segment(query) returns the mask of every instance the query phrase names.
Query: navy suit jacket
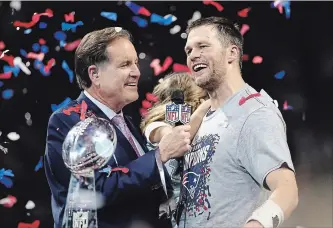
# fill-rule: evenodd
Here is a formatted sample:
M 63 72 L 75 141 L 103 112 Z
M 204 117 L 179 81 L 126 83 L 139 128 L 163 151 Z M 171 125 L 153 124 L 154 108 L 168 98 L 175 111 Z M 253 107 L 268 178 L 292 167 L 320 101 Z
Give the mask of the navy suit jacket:
M 127 124 L 133 135 L 140 144 L 145 152 L 139 159 L 131 145 L 122 133 L 115 127 L 117 138 L 117 143 L 115 154 L 119 167 L 125 167 L 129 169 L 128 174 L 118 171 L 112 172 L 110 176 L 97 170 L 95 172 L 96 191 L 101 192 L 106 199 L 105 206 L 97 211 L 98 222 L 99 228 L 118 228 L 127 227 L 135 220 L 145 221 L 155 228 L 169 227 L 169 223 L 165 220 L 161 221 L 158 220 L 159 212 L 159 205 L 166 199 L 155 158 L 155 151 L 148 151 L 145 140 L 132 123 L 129 118 L 125 116 Z M 46 150 L 44 159 L 46 176 L 51 190 L 52 196 L 51 202 L 55 228 L 61 228 L 71 174 L 64 164 L 62 156 L 62 145 L 67 134 L 72 127 L 80 121 L 80 113 L 73 111 L 69 115 L 68 111 L 74 107 L 81 104 L 84 101 L 87 105 L 88 111 L 99 117 L 109 120 L 107 116 L 88 98 L 82 92 L 78 99 L 72 101 L 67 105 L 58 110 L 52 114 L 49 120 L 47 131 Z M 166 169 L 164 169 L 166 177 L 167 188 L 171 189 L 171 180 L 167 173 Z M 117 166 L 113 157 L 106 163 L 113 168 Z

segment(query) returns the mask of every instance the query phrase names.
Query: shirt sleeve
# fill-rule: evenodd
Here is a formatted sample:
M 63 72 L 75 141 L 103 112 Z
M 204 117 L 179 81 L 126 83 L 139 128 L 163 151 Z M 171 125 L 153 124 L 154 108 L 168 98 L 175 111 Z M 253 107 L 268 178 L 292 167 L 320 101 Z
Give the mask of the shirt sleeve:
M 271 172 L 284 166 L 286 166 L 293 171 L 295 172 L 287 142 L 285 124 L 283 118 L 278 115 L 277 111 L 264 107 L 263 107 L 250 114 L 242 128 L 237 146 L 237 154 L 242 167 L 262 186 L 268 188 L 265 182 L 266 176 Z
M 152 131 L 162 126 L 168 126 L 170 125 L 166 123 L 161 121 L 156 121 L 154 122 L 153 122 L 149 124 L 148 125 L 145 130 L 144 134 L 146 138 L 148 143 L 153 147 L 157 147 L 158 145 L 158 143 L 154 143 L 150 142 L 149 138 Z

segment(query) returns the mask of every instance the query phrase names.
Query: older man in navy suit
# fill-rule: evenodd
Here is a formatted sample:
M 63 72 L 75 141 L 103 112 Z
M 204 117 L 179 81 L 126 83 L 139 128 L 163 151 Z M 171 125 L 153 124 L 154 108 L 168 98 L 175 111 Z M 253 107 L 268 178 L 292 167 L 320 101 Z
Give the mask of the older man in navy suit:
M 45 161 L 46 176 L 52 193 L 52 209 L 55 228 L 61 228 L 71 174 L 64 164 L 62 157 L 62 145 L 65 138 L 70 129 L 83 118 L 92 115 L 110 120 L 115 127 L 118 141 L 114 155 L 108 162 L 107 167 L 102 167 L 100 171 L 108 167 L 113 167 L 112 173 L 96 172 L 96 191 L 100 192 L 106 199 L 104 207 L 98 210 L 98 220 L 99 228 L 119 228 L 135 226 L 135 221 L 148 227 L 158 228 L 167 227 L 169 223 L 159 221 L 159 206 L 166 197 L 166 186 L 170 186 L 170 180 L 162 164 L 172 158 L 181 156 L 190 149 L 190 129 L 188 125 L 175 127 L 171 133 L 163 137 L 156 151 L 147 151 L 144 139 L 128 118 L 123 115 L 122 110 L 124 106 L 138 99 L 138 82 L 140 75 L 137 53 L 131 41 L 131 34 L 124 29 L 111 27 L 89 33 L 82 40 L 75 53 L 75 70 L 78 83 L 83 91 L 79 97 L 66 106 L 56 111 L 50 118 L 47 130 Z

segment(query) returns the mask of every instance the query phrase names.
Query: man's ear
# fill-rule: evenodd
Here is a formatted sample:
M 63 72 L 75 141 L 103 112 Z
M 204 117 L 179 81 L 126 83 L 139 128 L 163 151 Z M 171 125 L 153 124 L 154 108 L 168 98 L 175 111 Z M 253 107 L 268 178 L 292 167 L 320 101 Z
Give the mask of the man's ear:
M 231 45 L 231 46 L 227 48 L 227 57 L 228 63 L 231 63 L 235 61 L 236 59 L 236 62 L 239 58 L 239 53 L 240 55 L 239 48 L 235 45 Z
M 91 81 L 93 85 L 98 86 L 99 86 L 100 82 L 99 83 L 99 78 L 98 69 L 96 65 L 92 65 L 88 67 L 88 74 Z

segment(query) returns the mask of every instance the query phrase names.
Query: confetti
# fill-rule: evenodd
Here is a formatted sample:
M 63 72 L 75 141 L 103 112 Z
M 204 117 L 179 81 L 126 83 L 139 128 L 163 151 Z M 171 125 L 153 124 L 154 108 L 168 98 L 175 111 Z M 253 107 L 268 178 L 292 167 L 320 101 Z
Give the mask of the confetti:
M 4 54 L 2 58 L 0 58 L 0 60 L 6 61 L 10 66 L 14 66 L 13 59 L 14 61 L 14 56 L 11 55 L 9 56 L 5 54 Z M 1 54 L 0 55 L 2 55 L 2 51 Z
M 136 23 L 139 27 L 143 28 L 147 27 L 148 23 L 148 21 L 146 19 L 138 17 L 139 16 L 133 16 L 132 19 L 132 21 Z
M 117 21 L 117 13 L 111 12 L 106 12 L 102 11 L 100 15 L 110 20 Z
M 32 46 L 32 50 L 35 52 L 39 52 L 40 50 L 40 44 L 38 43 L 34 43 Z
M 12 67 L 11 67 L 7 65 L 6 64 L 3 68 L 3 70 L 5 73 L 10 72 L 12 72 L 13 73 L 15 77 L 17 77 L 20 71 L 20 68 L 16 66 Z
M 12 75 L 12 73 L 10 70 L 9 72 L 3 73 L 0 74 L 0 79 L 10 79 Z
M 148 110 L 143 108 L 139 108 L 141 109 L 139 110 L 140 114 L 142 117 L 146 117 L 148 113 Z
M 276 8 L 278 9 L 280 14 L 284 14 L 283 13 L 284 10 L 285 12 L 286 19 L 290 19 L 291 14 L 290 1 L 287 1 L 277 0 L 271 3 L 271 8 Z
M 11 195 L 8 195 L 6 198 L 0 199 L 0 204 L 7 208 L 10 208 L 14 206 L 14 205 L 17 201 L 16 197 Z
M 4 84 L 1 80 L 0 82 L 0 86 L 1 88 Z M 0 75 L 0 80 L 1 78 L 1 73 Z M 10 73 L 12 72 L 7 72 Z M 1 135 L 1 134 L 0 133 L 0 135 Z
M 248 61 L 249 59 L 249 55 L 247 54 L 243 54 L 242 59 L 244 61 Z
M 39 220 L 36 220 L 32 223 L 25 223 L 21 222 L 18 224 L 18 228 L 39 228 L 40 222 Z
M 47 52 L 48 54 L 49 50 L 48 46 L 44 45 L 42 45 L 41 48 L 41 52 L 46 54 Z
M 200 11 L 195 11 L 193 14 L 192 18 L 189 20 L 188 20 L 187 24 L 188 22 L 188 25 L 193 22 L 201 18 L 201 14 Z
M 71 30 L 72 32 L 76 32 L 76 28 L 79 26 L 83 26 L 84 25 L 82 21 L 79 21 L 73 24 L 71 24 L 63 22 L 61 25 L 62 27 L 62 31 L 67 31 Z
M 66 72 L 68 74 L 70 83 L 73 83 L 74 75 L 73 71 L 70 69 L 66 61 L 64 60 L 63 59 L 62 66 L 62 67 Z
M 0 171 L 0 183 L 1 183 L 7 188 L 11 188 L 13 185 L 13 181 L 8 177 L 14 177 L 14 175 L 12 171 L 13 170 L 7 169 L 9 170 L 5 170 L 3 167 Z
M 153 106 L 152 103 L 146 100 L 143 100 L 142 103 L 142 107 L 146 109 L 148 109 L 152 107 Z
M 287 104 L 289 103 L 286 101 L 284 101 L 283 106 L 283 110 L 293 110 L 293 107 Z
M 67 43 L 64 47 L 65 50 L 67 51 L 71 51 L 75 50 L 80 43 L 81 41 L 81 39 L 77 39 L 79 40 L 76 40 L 70 43 Z
M 31 210 L 31 209 L 35 208 L 35 203 L 33 201 L 29 200 L 26 204 L 25 207 L 27 210 Z
M 277 79 L 283 79 L 286 73 L 285 71 L 281 71 L 277 73 L 273 76 Z
M 10 6 L 11 8 L 17 10 L 15 11 L 20 11 L 21 7 L 21 2 L 16 0 L 12 0 L 14 1 L 11 1 Z
M 36 172 L 43 167 L 43 156 L 41 156 L 40 159 L 35 167 L 34 171 Z
M 248 8 L 243 9 L 239 11 L 238 12 L 237 14 L 239 14 L 237 15 L 243 18 L 248 17 L 248 14 L 251 9 L 250 7 Z
M 120 32 L 122 29 L 122 27 L 115 27 L 115 31 L 118 32 Z
M 8 152 L 8 148 L 6 148 L 1 145 L 0 146 L 0 150 L 2 150 L 6 155 Z
M 59 109 L 63 107 L 68 104 L 71 100 L 72 99 L 68 97 L 64 99 L 61 103 L 57 105 L 58 104 L 51 104 L 51 108 L 52 112 L 54 112 Z
M 39 24 L 39 28 L 42 29 L 48 28 L 47 27 L 47 23 L 43 22 L 40 22 Z
M 20 139 L 20 135 L 15 132 L 12 132 L 8 133 L 7 137 L 12 141 L 16 141 Z
M 261 64 L 263 60 L 264 59 L 260 56 L 256 56 L 252 58 L 254 59 L 251 61 L 255 64 Z
M 44 67 L 44 71 L 47 73 L 51 71 L 50 70 L 56 63 L 55 59 L 54 58 L 50 59 L 47 63 L 48 64 Z
M 136 15 L 140 15 L 139 14 L 141 15 L 148 16 L 148 17 L 152 15 L 151 14 L 147 9 L 143 7 L 138 5 L 135 3 L 129 1 L 124 4 Z
M 249 31 L 250 27 L 249 25 L 245 24 L 243 24 L 240 30 L 240 32 L 242 35 L 243 37 L 245 33 Z
M 33 14 L 31 22 L 24 22 L 18 21 L 14 21 L 13 26 L 15 27 L 19 27 L 30 28 L 34 26 L 35 24 L 39 22 L 41 16 L 44 16 L 53 17 L 53 11 L 50 9 L 45 9 L 47 10 L 43 13 L 37 14 L 38 13 Z
M 173 71 L 176 72 L 190 72 L 190 68 L 189 70 L 188 66 L 176 63 L 174 63 L 173 66 Z
M 0 56 L 0 59 L 4 57 L 4 54 L 8 52 L 10 50 L 6 50 L 2 52 Z
M 146 95 L 146 99 L 151 102 L 156 103 L 158 101 L 158 97 L 155 95 L 151 93 L 147 92 Z
M 163 17 L 157 14 L 153 13 L 150 18 L 150 22 L 152 23 L 156 23 L 160 25 L 166 25 L 164 26 L 170 25 L 173 21 L 173 15 L 170 15 L 166 18 Z
M 0 50 L 2 50 L 6 47 L 4 42 L 2 41 L 0 41 Z
M 181 30 L 181 27 L 179 25 L 175 25 L 174 27 L 170 29 L 170 33 L 172 34 L 176 34 L 177 33 Z
M 75 12 L 74 11 L 68 14 L 64 14 L 65 21 L 68 22 L 74 22 L 74 18 Z
M 223 12 L 223 8 L 224 9 L 222 5 L 214 1 L 210 0 L 205 0 L 202 2 L 206 5 L 213 5 L 217 10 L 221 12 L 222 10 Z
M 39 54 L 31 52 L 29 52 L 26 57 L 31 59 L 35 59 L 40 61 L 44 61 L 43 60 L 45 56 L 45 54 L 43 53 L 39 53 Z
M 173 60 L 169 55 L 165 60 L 162 67 L 160 64 L 160 60 L 159 59 L 155 59 L 151 62 L 150 67 L 154 69 L 154 75 L 156 76 L 163 72 L 167 70 L 171 64 L 172 64 Z
M 26 29 L 25 31 L 24 29 L 24 34 L 30 34 L 32 31 L 32 29 Z
M 2 98 L 6 100 L 8 100 L 13 97 L 14 93 L 15 92 L 11 89 L 5 89 L 7 90 L 3 90 L 2 93 Z
M 31 73 L 31 72 L 25 64 L 23 63 L 21 58 L 19 57 L 15 57 L 14 60 L 14 65 L 19 67 L 22 71 L 23 72 L 28 75 L 32 74 Z

